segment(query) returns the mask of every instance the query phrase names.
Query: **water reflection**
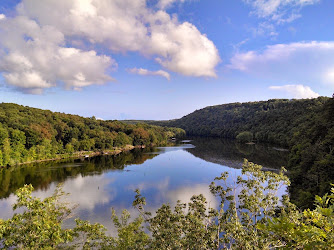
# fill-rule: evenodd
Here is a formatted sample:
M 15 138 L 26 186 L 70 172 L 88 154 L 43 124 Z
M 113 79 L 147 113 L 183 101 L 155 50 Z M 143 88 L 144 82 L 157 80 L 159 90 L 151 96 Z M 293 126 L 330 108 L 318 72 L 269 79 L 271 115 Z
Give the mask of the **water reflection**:
M 190 141 L 195 147 L 186 150 L 191 153 L 195 156 L 207 161 L 235 168 L 241 168 L 243 163 L 243 159 L 245 158 L 252 162 L 262 165 L 264 168 L 275 169 L 279 169 L 283 166 L 286 166 L 288 158 L 288 151 L 273 146 L 269 144 L 250 144 L 238 143 L 234 140 L 223 139 L 217 138 L 207 138 L 195 137 Z
M 136 164 L 140 165 L 148 159 L 155 157 L 155 154 L 146 154 L 146 152 L 151 152 L 153 149 L 135 149 L 133 151 L 114 156 L 99 156 L 92 158 L 85 159 L 67 160 L 64 162 L 47 162 L 37 163 L 13 167 L 6 169 L 0 169 L 0 198 L 7 197 L 16 190 L 26 184 L 32 184 L 36 190 L 42 190 L 46 191 L 50 188 L 50 184 L 54 182 L 63 182 L 69 178 L 73 178 L 79 176 L 83 177 L 91 175 L 100 175 L 103 173 L 111 171 L 123 170 L 128 164 Z
M 74 211 L 76 217 L 104 224 L 112 232 L 113 227 L 110 217 L 110 208 L 114 207 L 119 213 L 125 208 L 137 216 L 137 211 L 132 209 L 132 203 L 135 194 L 134 190 L 138 188 L 146 198 L 148 211 L 154 212 L 164 203 L 168 203 L 174 206 L 178 200 L 189 202 L 192 195 L 202 193 L 207 198 L 209 207 L 218 207 L 218 201 L 210 192 L 208 187 L 212 180 L 222 172 L 227 171 L 231 174 L 228 183 L 233 184 L 242 170 L 230 167 L 240 166 L 246 153 L 251 160 L 264 165 L 268 163 L 267 167 L 273 167 L 274 157 L 278 157 L 279 151 L 267 151 L 267 157 L 272 159 L 264 159 L 266 147 L 252 144 L 253 149 L 243 145 L 237 145 L 230 142 L 213 139 L 203 139 L 199 138 L 178 146 L 152 149 L 138 150 L 116 156 L 102 156 L 89 159 L 72 161 L 65 163 L 53 162 L 23 166 L 16 168 L 4 169 L 0 170 L 1 191 L 0 210 L 0 218 L 8 218 L 12 216 L 11 205 L 16 201 L 12 192 L 26 183 L 32 183 L 35 188 L 34 196 L 45 197 L 51 195 L 57 183 L 64 182 L 64 191 L 70 193 L 69 200 L 80 205 Z M 74 221 L 67 221 L 69 226 Z

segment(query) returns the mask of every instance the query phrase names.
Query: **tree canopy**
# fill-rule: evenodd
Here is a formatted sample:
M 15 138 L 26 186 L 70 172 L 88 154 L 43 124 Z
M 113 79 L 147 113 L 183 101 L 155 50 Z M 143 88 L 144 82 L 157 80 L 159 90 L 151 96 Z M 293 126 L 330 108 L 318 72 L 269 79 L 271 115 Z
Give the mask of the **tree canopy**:
M 77 115 L 73 115 L 48 111 L 9 103 L 0 103 L 0 166 L 14 165 L 20 163 L 54 158 L 58 155 L 70 155 L 77 151 L 97 151 L 110 150 L 128 145 L 132 145 L 136 146 L 165 144 L 170 137 L 178 137 L 183 136 L 185 132 L 181 129 L 175 128 L 158 127 L 154 125 L 140 124 L 131 125 L 116 121 L 108 121 L 98 120 L 94 117 L 88 118 L 84 118 Z
M 227 138 L 235 138 L 240 133 L 246 131 L 253 133 L 255 140 L 262 142 L 268 142 L 284 146 L 290 146 L 292 142 L 291 139 L 294 135 L 300 129 L 300 125 L 305 123 L 314 115 L 322 111 L 324 106 L 330 99 L 326 97 L 321 97 L 313 99 L 292 100 L 286 99 L 272 99 L 267 101 L 263 101 L 242 103 L 233 103 L 206 107 L 195 111 L 179 119 L 165 121 L 147 122 L 158 125 L 177 127 L 184 129 L 188 135 L 201 136 L 211 136 Z

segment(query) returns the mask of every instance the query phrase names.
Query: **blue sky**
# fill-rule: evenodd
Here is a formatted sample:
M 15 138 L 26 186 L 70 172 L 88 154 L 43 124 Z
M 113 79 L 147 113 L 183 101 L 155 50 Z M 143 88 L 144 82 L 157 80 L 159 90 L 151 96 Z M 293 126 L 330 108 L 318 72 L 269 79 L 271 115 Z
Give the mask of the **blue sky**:
M 310 98 L 319 96 L 331 96 L 334 91 L 334 0 L 328 0 L 111 0 L 43 0 L 26 0 L 22 1 L 0 0 L 0 102 L 9 102 L 56 111 L 108 119 L 168 119 L 179 118 L 195 110 L 208 106 L 226 103 L 265 100 L 273 98 Z

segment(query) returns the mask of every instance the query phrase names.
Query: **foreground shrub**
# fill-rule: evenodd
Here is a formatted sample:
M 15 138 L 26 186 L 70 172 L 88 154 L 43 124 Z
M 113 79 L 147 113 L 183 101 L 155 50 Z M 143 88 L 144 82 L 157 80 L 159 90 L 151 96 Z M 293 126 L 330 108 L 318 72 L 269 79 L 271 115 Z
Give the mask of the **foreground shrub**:
M 141 215 L 130 222 L 130 215 L 128 211 L 124 210 L 120 218 L 116 216 L 116 212 L 112 209 L 112 219 L 118 231 L 117 237 L 107 236 L 105 227 L 100 224 L 91 224 L 87 221 L 76 219 L 76 227 L 69 229 L 61 229 L 62 221 L 70 216 L 71 208 L 59 200 L 64 194 L 59 186 L 54 195 L 43 200 L 32 197 L 33 186 L 27 185 L 16 192 L 18 200 L 13 209 L 21 207 L 25 208 L 23 213 L 14 215 L 10 220 L 0 220 L 0 236 L 2 247 L 9 248 L 17 247 L 25 249 L 50 248 L 119 249 L 267 249 L 281 248 L 316 249 L 332 249 L 334 245 L 334 188 L 331 194 L 323 197 L 316 197 L 315 201 L 317 205 L 315 209 L 300 211 L 289 200 L 285 195 L 280 203 L 277 192 L 282 185 L 289 185 L 289 181 L 282 171 L 278 173 L 261 171 L 261 166 L 245 161 L 242 170 L 242 175 L 237 178 L 234 186 L 227 185 L 228 172 L 223 173 L 210 184 L 210 189 L 213 194 L 220 198 L 221 202 L 219 208 L 208 208 L 206 198 L 202 195 L 195 195 L 187 205 L 178 201 L 174 209 L 168 204 L 164 204 L 156 211 L 154 216 L 145 210 L 145 199 L 138 190 L 133 205 L 140 211 Z

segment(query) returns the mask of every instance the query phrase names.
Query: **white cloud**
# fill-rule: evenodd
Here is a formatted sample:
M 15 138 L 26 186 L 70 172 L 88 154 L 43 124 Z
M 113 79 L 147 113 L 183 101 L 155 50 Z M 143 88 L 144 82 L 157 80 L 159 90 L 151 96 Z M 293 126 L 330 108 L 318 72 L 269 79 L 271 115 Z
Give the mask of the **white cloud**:
M 146 69 L 141 68 L 137 69 L 139 68 L 133 68 L 128 70 L 129 72 L 134 74 L 145 75 L 143 76 L 147 75 L 160 76 L 164 77 L 168 80 L 170 80 L 170 74 L 167 72 L 162 70 L 154 71 L 150 71 Z
M 312 5 L 320 2 L 320 0 L 244 0 L 244 2 L 252 6 L 255 11 L 251 12 L 261 18 L 267 18 L 277 23 L 285 23 L 294 21 L 296 19 L 301 17 L 300 12 L 301 8 L 308 5 Z
M 176 20 L 168 18 L 162 24 L 154 25 L 152 27 L 151 42 L 147 52 L 160 55 L 155 59 L 158 62 L 168 70 L 189 76 L 194 76 L 198 77 L 202 76 L 211 77 L 215 77 L 216 75 L 214 68 L 220 61 L 218 51 L 212 41 L 209 40 L 206 36 L 201 34 L 195 26 L 187 22 L 180 24 Z M 158 16 L 154 16 L 152 21 L 156 22 L 162 19 Z
M 282 86 L 270 86 L 269 89 L 274 90 L 282 91 L 287 93 L 287 94 L 293 98 L 299 99 L 314 98 L 319 97 L 319 94 L 313 91 L 310 87 L 302 85 L 284 85 Z
M 110 66 L 116 66 L 115 62 L 108 56 L 98 56 L 95 51 L 83 51 L 79 49 L 64 47 L 65 41 L 64 35 L 54 27 L 50 26 L 41 26 L 35 21 L 23 16 L 20 16 L 13 19 L 8 19 L 4 22 L 0 22 L 0 29 L 5 32 L 6 36 L 2 36 L 0 40 L 1 47 L 5 49 L 0 54 L 1 58 L 0 69 L 7 83 L 25 92 L 40 94 L 44 89 L 56 86 L 57 82 L 62 82 L 69 89 L 76 89 L 93 84 L 101 84 L 112 79 L 105 72 Z
M 256 51 L 238 52 L 232 57 L 230 65 L 227 66 L 230 68 L 235 69 L 262 77 L 278 80 L 309 83 L 320 83 L 334 85 L 334 60 L 334 42 L 320 42 L 314 41 L 312 42 L 304 42 L 285 44 L 279 44 L 268 46 L 263 51 Z
M 4 14 L 0 14 L 0 20 L 6 19 L 6 16 Z
M 301 12 L 302 8 L 308 5 L 312 5 L 316 4 L 320 2 L 320 0 L 242 0 L 253 8 L 250 14 L 257 16 L 257 17 L 266 20 L 260 23 L 257 28 L 250 28 L 250 30 L 255 36 L 259 35 L 262 36 L 264 35 L 273 38 L 279 35 L 276 30 L 276 26 L 292 22 L 297 19 L 302 17 Z
M 94 49 L 97 44 L 104 51 L 115 53 L 131 51 L 138 52 L 147 57 L 153 59 L 166 69 L 183 75 L 199 77 L 215 77 L 215 67 L 220 61 L 218 51 L 213 43 L 193 25 L 187 22 L 180 23 L 175 15 L 171 16 L 163 10 L 155 10 L 148 7 L 145 0 L 115 0 L 111 1 L 103 0 L 44 0 L 23 0 L 17 7 L 17 16 L 13 18 L 7 18 L 0 22 L 0 32 L 5 35 L 0 37 L 0 58 L 2 62 L 0 69 L 4 76 L 7 83 L 27 92 L 41 93 L 43 89 L 52 87 L 62 83 L 69 89 L 78 89 L 93 84 L 100 84 L 110 81 L 109 70 L 117 66 L 116 62 L 109 56 L 99 55 Z M 162 6 L 166 7 L 177 0 L 157 2 Z M 167 73 L 159 72 L 167 78 Z M 91 48 L 88 52 L 86 48 Z
M 171 6 L 175 3 L 178 2 L 183 3 L 187 0 L 160 0 L 157 4 L 158 8 L 163 9 L 165 9 Z

